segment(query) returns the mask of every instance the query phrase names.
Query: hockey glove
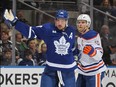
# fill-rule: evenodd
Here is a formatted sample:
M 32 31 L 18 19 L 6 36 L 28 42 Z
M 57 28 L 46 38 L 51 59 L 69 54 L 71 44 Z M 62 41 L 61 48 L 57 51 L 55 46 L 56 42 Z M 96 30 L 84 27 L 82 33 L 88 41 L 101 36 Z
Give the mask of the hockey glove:
M 91 57 L 92 57 L 96 54 L 96 50 L 90 45 L 86 45 L 83 50 L 83 53 L 87 54 Z
M 4 13 L 4 18 L 6 23 L 9 24 L 10 23 L 13 27 L 18 19 L 13 13 L 10 9 L 9 12 L 7 8 Z

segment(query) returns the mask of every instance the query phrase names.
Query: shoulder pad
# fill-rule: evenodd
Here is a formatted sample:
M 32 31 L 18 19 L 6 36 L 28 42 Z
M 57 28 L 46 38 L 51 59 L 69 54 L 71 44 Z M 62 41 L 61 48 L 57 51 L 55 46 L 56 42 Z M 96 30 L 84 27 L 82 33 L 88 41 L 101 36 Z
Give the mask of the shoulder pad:
M 82 38 L 87 39 L 91 39 L 97 36 L 98 34 L 96 31 L 92 30 L 88 31 L 86 34 L 82 35 Z
M 54 26 L 53 25 L 52 23 L 45 23 L 47 24 L 43 24 L 43 28 L 44 27 L 48 29 Z

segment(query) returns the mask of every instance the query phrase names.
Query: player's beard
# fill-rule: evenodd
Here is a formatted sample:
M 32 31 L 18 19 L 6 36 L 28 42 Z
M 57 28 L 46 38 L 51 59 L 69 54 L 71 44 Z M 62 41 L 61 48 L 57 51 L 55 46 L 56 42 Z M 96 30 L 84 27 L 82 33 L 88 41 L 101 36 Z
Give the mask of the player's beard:
M 78 27 L 78 31 L 82 34 L 84 34 L 89 30 L 87 26 L 83 28 L 82 27 Z
M 58 29 L 63 31 L 63 30 L 66 28 L 61 25 L 56 26 L 58 27 Z

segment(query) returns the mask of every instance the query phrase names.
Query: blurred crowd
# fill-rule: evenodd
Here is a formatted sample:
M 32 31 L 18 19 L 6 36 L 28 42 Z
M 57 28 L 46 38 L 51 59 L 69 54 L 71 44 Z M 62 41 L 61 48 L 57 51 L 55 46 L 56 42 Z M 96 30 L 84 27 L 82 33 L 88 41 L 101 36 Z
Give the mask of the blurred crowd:
M 35 38 L 33 39 L 28 39 L 23 36 L 20 32 L 16 31 L 15 34 L 15 61 L 17 66 L 43 66 L 47 63 L 45 62 L 47 57 L 46 55 L 47 47 L 43 40 L 39 40 Z M 105 20 L 101 18 L 104 18 L 105 17 L 98 16 L 101 20 L 102 21 L 98 22 L 97 19 L 94 20 L 96 20 L 95 25 L 97 22 L 101 24 L 101 28 L 96 30 L 97 31 L 100 33 L 101 37 L 102 44 L 104 52 L 103 59 L 106 65 L 116 65 L 116 41 L 114 35 L 112 35 L 110 30 L 109 25 L 116 24 L 116 20 L 114 20 L 110 18 L 108 19 L 110 20 L 109 24 L 105 23 L 104 24 Z M 7 26 L 5 22 L 2 17 L 2 13 L 0 16 L 0 36 L 1 34 L 0 41 L 0 65 L 7 66 L 12 65 L 12 50 L 13 46 L 12 41 L 12 36 L 13 32 L 11 28 L 12 27 Z M 109 3 L 109 0 L 101 0 L 104 1 L 100 4 L 105 7 L 103 11 L 116 17 L 116 0 L 112 3 L 113 6 L 111 7 Z M 22 11 L 21 10 L 17 12 L 17 16 L 19 20 L 28 24 L 29 25 L 31 25 L 28 20 L 26 20 Z
M 32 66 L 41 65 L 45 65 L 46 57 L 46 53 L 47 47 L 43 40 L 37 40 L 36 38 L 30 39 L 26 39 L 20 32 L 16 31 L 15 34 L 15 57 L 16 65 L 23 66 Z M 0 30 L 1 35 L 0 42 L 0 65 L 12 65 L 12 50 L 13 46 L 12 41 L 12 36 L 13 32 L 12 30 L 14 29 L 12 29 L 8 26 L 7 25 L 4 21 L 3 19 L 2 21 L 2 17 L 1 15 Z M 18 19 L 23 22 L 27 23 L 29 25 L 28 21 L 25 19 L 22 11 L 18 11 L 17 14 Z
M 95 12 L 96 16 L 95 19 L 96 17 L 94 24 L 95 22 L 96 27 L 96 31 L 100 33 L 101 37 L 102 44 L 104 52 L 103 57 L 102 57 L 106 65 L 116 65 L 116 33 L 115 31 L 116 27 L 115 23 L 116 25 L 116 19 L 114 19 L 105 15 L 99 13 L 99 14 Z M 96 9 L 97 8 L 106 13 L 107 14 L 112 15 L 110 16 L 116 17 L 116 0 L 99 0 L 100 1 L 102 2 L 98 5 L 96 5 Z M 97 0 L 95 0 L 97 1 L 99 1 Z

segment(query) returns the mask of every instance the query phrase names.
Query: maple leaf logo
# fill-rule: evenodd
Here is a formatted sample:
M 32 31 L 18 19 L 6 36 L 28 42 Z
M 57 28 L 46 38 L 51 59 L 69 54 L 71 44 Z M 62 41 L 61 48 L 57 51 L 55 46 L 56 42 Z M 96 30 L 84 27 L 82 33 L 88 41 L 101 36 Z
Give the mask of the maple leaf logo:
M 54 41 L 54 44 L 56 48 L 56 51 L 55 51 L 57 54 L 64 55 L 68 54 L 68 50 L 70 46 L 70 43 L 68 41 L 66 44 L 66 40 L 64 36 L 63 36 L 59 39 L 59 43 L 58 41 Z

